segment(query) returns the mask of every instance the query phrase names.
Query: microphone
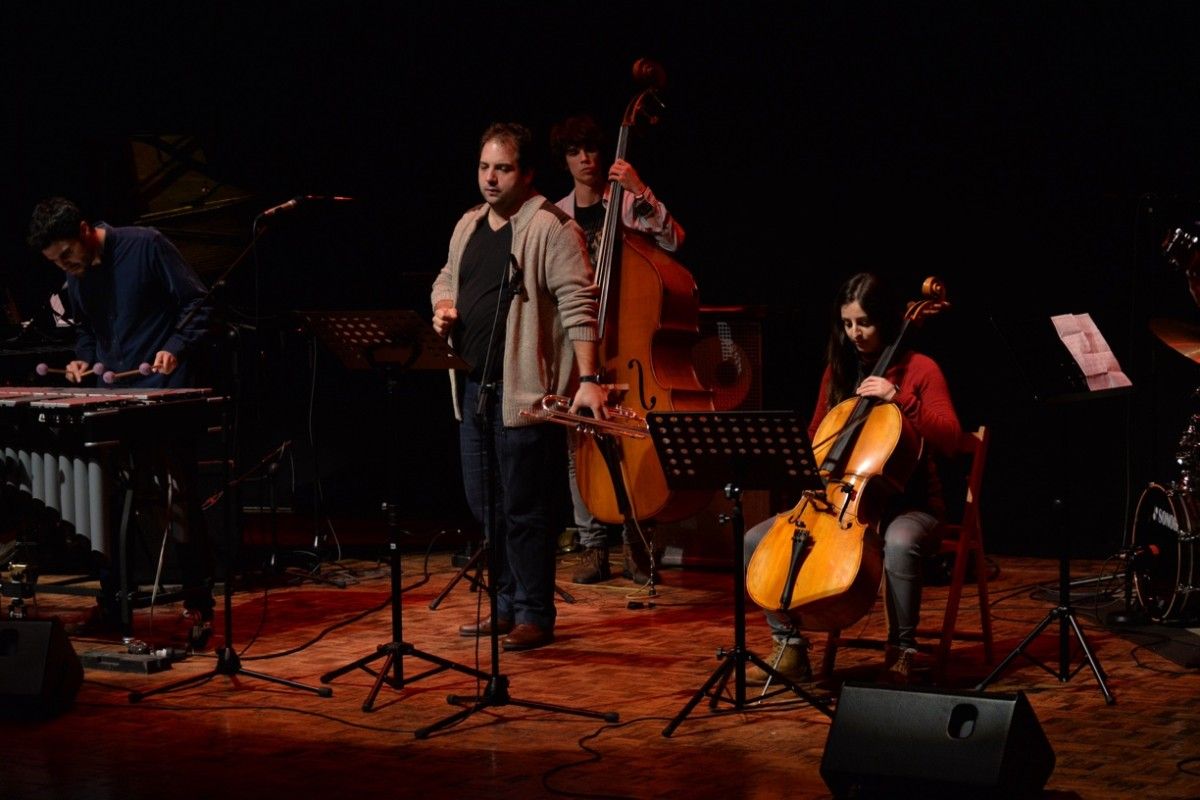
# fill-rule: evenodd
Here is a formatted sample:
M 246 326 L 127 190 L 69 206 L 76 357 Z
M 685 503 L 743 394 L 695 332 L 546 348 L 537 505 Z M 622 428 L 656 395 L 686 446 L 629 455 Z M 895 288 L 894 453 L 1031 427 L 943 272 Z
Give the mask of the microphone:
M 324 201 L 337 203 L 352 202 L 355 198 L 348 196 L 298 195 L 286 201 L 261 212 L 260 217 L 268 218 L 281 213 L 289 212 L 302 204 L 317 201 Z
M 515 255 L 510 253 L 510 263 L 511 273 L 506 288 L 509 298 L 520 295 L 522 298 L 526 298 L 523 282 L 523 270 L 519 264 Z
M 1139 562 L 1143 563 L 1148 560 L 1156 558 L 1161 555 L 1161 549 L 1157 544 L 1151 543 L 1144 545 L 1140 545 L 1132 548 L 1125 553 L 1124 558 L 1130 562 Z

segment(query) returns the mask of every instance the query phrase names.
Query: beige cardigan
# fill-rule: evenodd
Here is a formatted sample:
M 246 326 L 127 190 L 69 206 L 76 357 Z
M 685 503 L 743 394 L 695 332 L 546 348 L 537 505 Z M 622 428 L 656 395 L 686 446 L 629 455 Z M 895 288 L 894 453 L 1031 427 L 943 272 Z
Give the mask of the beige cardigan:
M 523 272 L 523 291 L 513 299 L 507 319 L 503 371 L 503 425 L 512 427 L 530 424 L 534 421 L 520 416 L 520 410 L 531 408 L 547 394 L 572 395 L 577 378 L 572 340 L 594 341 L 597 337 L 598 293 L 583 234 L 577 223 L 539 194 L 532 195 L 512 218 L 512 253 Z M 487 214 L 489 208 L 482 204 L 466 212 L 456 225 L 449 244 L 448 260 L 434 281 L 431 297 L 433 307 L 445 299 L 456 303 L 463 251 L 479 220 Z M 455 415 L 461 422 L 462 412 L 456 373 L 450 373 Z

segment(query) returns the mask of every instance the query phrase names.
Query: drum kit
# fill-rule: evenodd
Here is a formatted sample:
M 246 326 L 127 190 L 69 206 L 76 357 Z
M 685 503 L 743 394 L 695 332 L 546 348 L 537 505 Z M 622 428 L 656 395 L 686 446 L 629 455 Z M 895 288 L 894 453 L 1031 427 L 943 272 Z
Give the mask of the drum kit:
M 1200 578 L 1197 549 L 1200 536 L 1200 413 L 1192 413 L 1176 448 L 1175 459 L 1179 472 L 1177 479 L 1169 484 L 1150 483 L 1142 493 L 1135 511 L 1127 565 L 1136 597 L 1147 616 L 1156 623 L 1185 622 L 1200 617 L 1200 589 L 1195 584 Z M 1177 228 L 1162 244 L 1163 254 L 1172 266 L 1191 277 L 1200 271 L 1200 227 Z M 1150 321 L 1151 332 L 1167 346 L 1196 363 L 1200 363 L 1200 325 L 1161 318 Z

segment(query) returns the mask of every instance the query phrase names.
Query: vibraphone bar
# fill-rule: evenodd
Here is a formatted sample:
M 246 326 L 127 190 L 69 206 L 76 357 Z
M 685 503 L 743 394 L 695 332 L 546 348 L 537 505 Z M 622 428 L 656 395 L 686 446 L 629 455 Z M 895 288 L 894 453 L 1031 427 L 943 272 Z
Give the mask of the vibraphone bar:
M 122 620 L 127 625 L 131 619 L 132 597 L 128 590 L 127 525 L 133 493 L 127 488 L 119 533 L 114 543 L 111 499 L 113 491 L 120 491 L 123 457 L 136 444 L 160 440 L 164 435 L 200 436 L 207 428 L 225 398 L 214 397 L 209 389 L 108 389 L 27 387 L 0 387 L 0 477 L 91 542 L 91 549 L 110 557 L 115 544 L 119 561 Z M 76 594 L 99 594 L 99 590 L 76 587 L 69 582 L 39 584 L 40 591 Z

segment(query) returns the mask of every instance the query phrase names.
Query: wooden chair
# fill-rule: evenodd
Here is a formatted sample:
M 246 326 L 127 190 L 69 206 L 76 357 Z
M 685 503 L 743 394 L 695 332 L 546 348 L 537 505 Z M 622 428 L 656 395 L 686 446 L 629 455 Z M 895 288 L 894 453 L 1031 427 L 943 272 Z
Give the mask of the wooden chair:
M 917 637 L 934 638 L 938 641 L 931 648 L 934 654 L 934 683 L 943 682 L 951 644 L 955 640 L 982 641 L 986 663 L 994 661 L 993 642 L 987 585 L 988 573 L 983 543 L 979 504 L 990 434 L 985 425 L 977 430 L 963 435 L 960 453 L 970 459 L 965 501 L 961 521 L 957 523 L 944 523 L 939 526 L 941 552 L 955 555 L 942 627 L 938 628 L 917 628 Z M 974 566 L 979 608 L 979 629 L 959 628 L 959 613 L 969 562 Z M 840 631 L 831 631 L 828 637 L 822 664 L 823 676 L 828 677 L 832 674 L 837 651 L 840 646 L 852 646 L 882 649 L 886 643 L 876 640 L 843 638 Z

